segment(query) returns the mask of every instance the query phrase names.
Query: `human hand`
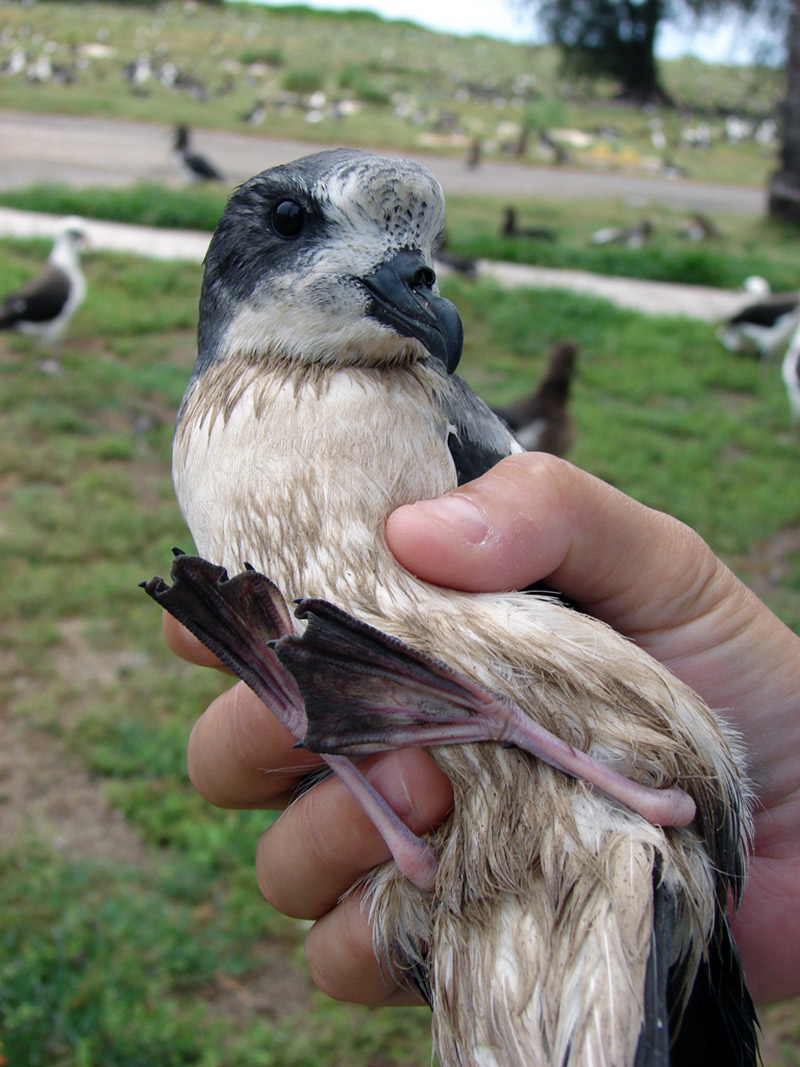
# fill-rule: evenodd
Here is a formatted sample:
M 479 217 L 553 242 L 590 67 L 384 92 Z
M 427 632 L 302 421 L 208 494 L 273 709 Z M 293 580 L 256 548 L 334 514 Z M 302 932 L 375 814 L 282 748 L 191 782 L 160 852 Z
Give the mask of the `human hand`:
M 399 508 L 387 521 L 386 540 L 399 561 L 424 580 L 472 591 L 515 590 L 542 579 L 644 647 L 724 714 L 743 734 L 758 795 L 755 847 L 746 890 L 734 927 L 751 990 L 758 1001 L 800 993 L 800 720 L 800 641 L 715 556 L 698 535 L 673 518 L 647 508 L 566 462 L 531 452 L 508 458 L 481 478 L 439 499 Z M 307 960 L 316 982 L 332 996 L 367 1003 L 408 1003 L 414 998 L 407 991 L 388 989 L 372 952 L 368 921 L 356 894 L 338 904 L 339 896 L 374 864 L 388 858 L 388 850 L 344 787 L 333 778 L 310 791 L 265 833 L 257 853 L 258 880 L 267 899 L 286 913 L 317 920 L 307 940 Z M 214 703 L 198 723 L 190 741 L 190 773 L 200 792 L 217 805 L 245 807 L 284 806 L 293 783 L 315 758 L 291 748 L 292 740 L 241 683 Z M 427 830 L 444 816 L 451 800 L 447 781 L 425 753 L 409 750 L 369 760 L 369 776 L 418 833 Z M 177 624 L 168 623 L 168 639 L 175 648 Z

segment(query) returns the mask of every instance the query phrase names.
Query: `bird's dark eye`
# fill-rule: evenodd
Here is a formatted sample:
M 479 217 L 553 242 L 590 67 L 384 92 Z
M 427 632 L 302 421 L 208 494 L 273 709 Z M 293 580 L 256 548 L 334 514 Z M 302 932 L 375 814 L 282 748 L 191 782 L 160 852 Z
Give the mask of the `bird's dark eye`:
M 279 236 L 286 238 L 296 237 L 302 230 L 305 219 L 305 211 L 299 204 L 289 199 L 278 202 L 272 209 L 270 219 L 272 227 Z

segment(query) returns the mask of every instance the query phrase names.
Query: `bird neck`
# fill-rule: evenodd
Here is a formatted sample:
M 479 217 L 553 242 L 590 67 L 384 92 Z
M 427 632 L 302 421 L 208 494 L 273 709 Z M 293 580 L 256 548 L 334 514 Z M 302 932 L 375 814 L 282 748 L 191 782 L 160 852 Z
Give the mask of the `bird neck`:
M 330 595 L 341 583 L 373 587 L 388 570 L 399 569 L 384 544 L 383 529 L 386 517 L 396 506 L 437 495 L 455 486 L 456 475 L 447 443 L 448 428 L 423 367 L 388 373 L 378 368 L 346 368 L 307 375 L 287 374 L 286 370 L 227 360 L 212 367 L 191 384 L 179 416 L 173 454 L 173 471 L 180 505 L 201 554 L 236 571 L 247 562 L 265 571 L 287 596 Z
M 51 266 L 55 267 L 70 275 L 74 274 L 79 270 L 77 253 L 69 237 L 65 235 L 61 235 L 56 241 L 50 254 L 49 259 Z

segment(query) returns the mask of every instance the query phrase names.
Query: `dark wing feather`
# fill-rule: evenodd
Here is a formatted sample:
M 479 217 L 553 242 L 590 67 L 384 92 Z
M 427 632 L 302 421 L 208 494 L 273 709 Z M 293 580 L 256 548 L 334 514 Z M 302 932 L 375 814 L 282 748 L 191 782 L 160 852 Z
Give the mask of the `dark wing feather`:
M 677 1034 L 673 1042 L 671 1057 L 672 1067 L 756 1067 L 760 1062 L 755 1008 L 745 985 L 740 960 L 725 913 L 720 911 L 706 957 L 702 961 Z M 671 975 L 671 984 L 679 980 L 680 975 Z
M 669 962 L 671 957 L 676 917 L 675 899 L 673 894 L 661 879 L 661 859 L 657 854 L 653 871 L 654 899 L 653 928 L 651 935 L 651 947 L 647 965 L 645 985 L 644 1020 L 638 1043 L 634 1067 L 670 1067 L 670 1041 Z
M 201 178 L 209 180 L 222 180 L 222 175 L 205 157 L 197 153 L 183 151 L 183 158 L 188 168 L 196 175 Z
M 776 297 L 762 302 L 747 306 L 729 320 L 731 325 L 739 325 L 748 324 L 770 328 L 785 316 L 796 312 L 798 307 L 798 300 L 796 296 L 789 296 L 785 297 Z
M 48 266 L 40 276 L 25 285 L 17 292 L 6 297 L 0 310 L 0 326 L 10 327 L 20 322 L 44 323 L 55 319 L 62 310 L 69 296 L 70 283 L 66 274 L 57 267 Z
M 676 918 L 676 903 L 672 892 L 661 879 L 661 859 L 657 855 L 653 871 L 654 893 L 654 913 L 645 989 L 645 1017 L 636 1053 L 635 1067 L 756 1067 L 760 1063 L 755 1009 L 745 984 L 740 961 L 725 912 L 719 911 L 713 934 L 682 1013 L 680 1008 L 685 975 L 680 961 L 670 969 Z
M 481 476 L 503 458 L 520 450 L 508 429 L 484 402 L 470 388 L 458 375 L 449 375 L 443 382 L 439 395 L 440 403 L 450 425 L 448 445 L 456 467 L 459 485 Z

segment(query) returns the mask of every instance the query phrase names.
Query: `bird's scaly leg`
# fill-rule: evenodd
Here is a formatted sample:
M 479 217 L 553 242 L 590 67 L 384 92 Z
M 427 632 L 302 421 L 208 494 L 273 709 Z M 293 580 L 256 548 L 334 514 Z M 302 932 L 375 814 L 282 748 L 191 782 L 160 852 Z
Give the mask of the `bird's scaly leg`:
M 514 702 L 483 687 L 444 664 L 363 623 L 323 600 L 302 600 L 295 613 L 309 622 L 302 636 L 286 636 L 272 643 L 281 661 L 288 667 L 304 698 L 308 729 L 302 744 L 311 751 L 360 755 L 401 747 L 484 741 L 511 743 L 572 776 L 584 780 L 653 823 L 668 827 L 686 827 L 695 817 L 695 803 L 680 787 L 654 789 L 633 781 L 593 757 L 574 748 L 532 720 Z
M 224 568 L 176 550 L 171 572 L 172 586 L 157 577 L 141 584 L 148 594 L 192 633 L 250 687 L 298 741 L 308 733 L 303 699 L 293 678 L 272 647 L 275 641 L 293 634 L 292 620 L 280 591 L 269 579 L 250 568 L 230 579 Z M 402 873 L 425 892 L 433 888 L 438 864 L 429 842 L 414 835 L 347 756 L 325 753 L 322 758 L 349 788 L 384 839 Z

